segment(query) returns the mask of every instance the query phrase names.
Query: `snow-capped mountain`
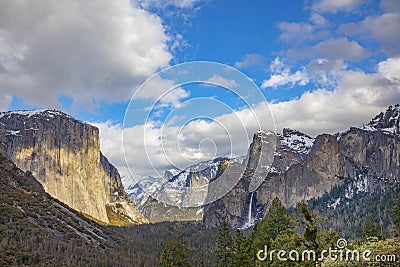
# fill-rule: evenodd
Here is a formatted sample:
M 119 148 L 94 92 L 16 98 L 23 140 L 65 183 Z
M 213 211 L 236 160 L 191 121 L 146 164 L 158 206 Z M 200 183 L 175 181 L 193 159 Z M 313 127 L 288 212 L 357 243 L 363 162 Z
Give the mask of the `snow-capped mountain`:
M 363 127 L 363 129 L 368 130 L 380 130 L 387 133 L 398 134 L 400 134 L 399 123 L 400 125 L 400 105 L 396 104 L 393 108 L 393 106 L 389 106 L 389 108 L 384 112 L 382 112 L 372 119 L 367 125 Z
M 281 142 L 281 147 L 284 149 L 288 149 L 296 153 L 303 154 L 307 154 L 310 150 L 313 144 L 315 139 L 299 131 L 290 129 L 288 128 L 284 128 L 283 130 L 283 134 L 278 134 L 278 136 Z
M 133 201 L 134 201 L 141 207 L 150 195 L 157 195 L 161 194 L 163 190 L 195 186 L 199 186 L 207 184 L 210 180 L 215 178 L 217 173 L 218 167 L 222 160 L 229 160 L 229 161 L 242 163 L 246 156 L 242 156 L 230 159 L 226 157 L 220 157 L 192 165 L 183 170 L 171 168 L 166 170 L 163 177 L 156 178 L 151 176 L 143 176 L 136 179 L 126 176 L 121 178 L 127 193 Z M 146 188 L 146 192 L 142 189 Z

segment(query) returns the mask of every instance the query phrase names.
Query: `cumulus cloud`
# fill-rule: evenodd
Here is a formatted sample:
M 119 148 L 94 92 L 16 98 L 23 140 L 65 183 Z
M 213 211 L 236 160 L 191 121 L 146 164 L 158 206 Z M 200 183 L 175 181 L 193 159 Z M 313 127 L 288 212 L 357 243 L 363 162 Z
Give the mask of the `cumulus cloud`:
M 377 41 L 385 52 L 391 56 L 396 56 L 400 55 L 400 46 L 399 48 L 400 37 L 398 25 L 400 25 L 400 13 L 383 13 L 385 14 L 374 16 L 370 16 L 359 22 L 353 23 L 344 24 L 339 27 L 339 32 L 340 32 L 349 36 L 358 36 L 365 39 L 371 41 L 371 39 Z
M 332 87 L 335 86 L 337 82 L 343 71 L 347 68 L 347 64 L 345 64 L 343 60 L 338 59 L 334 60 L 330 60 L 325 58 L 318 58 L 310 61 L 306 68 L 311 81 L 322 86 Z
M 262 88 L 266 88 L 270 87 L 275 88 L 282 86 L 294 87 L 295 85 L 304 86 L 310 83 L 319 86 L 323 86 L 332 88 L 336 85 L 338 80 L 347 66 L 344 61 L 339 59 L 333 60 L 325 58 L 320 58 L 312 59 L 306 66 L 302 66 L 299 70 L 292 71 L 290 67 L 286 65 L 277 57 L 270 65 L 271 74 L 269 78 L 263 81 Z
M 400 70 L 400 57 L 396 57 L 398 58 L 390 58 L 386 60 L 379 63 L 378 66 L 378 72 L 382 74 L 385 78 L 394 83 L 399 83 L 400 81 L 400 74 L 399 76 Z
M 312 4 L 311 9 L 316 12 L 327 13 L 336 13 L 342 11 L 348 12 L 356 10 L 358 7 L 364 3 L 369 2 L 366 0 L 334 0 L 336 1 L 328 0 L 315 0 Z
M 369 50 L 363 47 L 357 42 L 343 37 L 337 38 L 330 38 L 324 41 L 322 41 L 313 46 L 311 46 L 300 49 L 297 48 L 289 49 L 288 54 L 293 57 L 301 59 L 308 58 L 325 58 L 333 60 L 339 59 L 343 60 L 352 61 L 359 61 L 369 56 L 370 54 Z
M 134 6 L 134 2 L 123 0 L 110 1 L 106 0 L 92 1 L 65 0 L 57 1 L 46 0 L 37 2 L 27 1 L 0 1 L 0 88 L 23 99 L 28 103 L 43 106 L 58 106 L 57 100 L 60 94 L 72 97 L 75 104 L 93 108 L 95 101 L 119 101 L 129 99 L 135 86 L 139 85 L 146 78 L 161 67 L 168 65 L 171 55 L 166 44 L 170 40 L 166 34 L 160 18 Z
M 153 8 L 164 8 L 172 6 L 173 7 L 186 9 L 190 9 L 196 6 L 199 2 L 200 4 L 201 0 L 138 0 L 138 3 L 142 6 L 146 8 L 152 7 Z
M 280 22 L 278 25 L 279 30 L 282 32 L 279 37 L 279 39 L 287 43 L 294 43 L 292 42 L 298 43 L 315 39 L 316 37 L 314 26 L 308 23 L 302 22 L 293 22 L 295 23 L 283 21 L 285 22 Z
M 258 54 L 254 53 L 249 53 L 251 54 L 246 54 L 241 61 L 236 62 L 234 65 L 237 68 L 241 68 L 243 69 L 251 67 L 258 67 L 263 66 L 265 62 L 265 58 L 262 56 Z
M 214 75 L 207 80 L 210 83 L 214 84 L 228 88 L 234 88 L 238 86 L 237 82 L 234 80 L 227 79 L 217 74 L 215 75 Z
M 164 79 L 157 74 L 151 77 L 153 78 L 148 80 L 135 92 L 134 99 L 147 99 L 154 100 L 154 103 L 159 100 L 163 104 L 173 106 L 177 106 L 181 103 L 181 99 L 188 97 L 190 94 L 189 92 L 178 86 L 177 86 L 173 80 Z
M 279 86 L 290 85 L 288 86 L 292 87 L 297 84 L 302 86 L 306 85 L 309 81 L 308 75 L 304 69 L 296 71 L 297 72 L 292 73 L 290 67 L 283 64 L 279 58 L 275 58 L 275 60 L 271 63 L 270 68 L 272 74 L 269 79 L 263 81 L 261 88 L 267 88 L 269 87 L 276 88 Z
M 283 86 L 289 84 L 291 88 L 292 87 L 297 84 L 301 86 L 302 86 L 306 85 L 309 81 L 309 79 L 307 75 L 304 71 L 300 71 L 300 70 L 293 73 L 290 73 L 290 69 L 286 69 L 281 72 L 282 73 L 276 74 L 272 74 L 270 78 L 267 80 L 263 81 L 262 86 L 260 87 L 265 88 L 269 87 L 276 88 L 279 86 Z
M 400 2 L 397 0 L 382 0 L 380 4 L 380 5 L 385 11 L 390 12 L 400 12 Z
M 319 27 L 325 27 L 329 26 L 330 22 L 323 16 L 322 15 L 317 13 L 312 13 L 310 17 L 310 21 L 312 21 L 314 25 L 318 26 Z

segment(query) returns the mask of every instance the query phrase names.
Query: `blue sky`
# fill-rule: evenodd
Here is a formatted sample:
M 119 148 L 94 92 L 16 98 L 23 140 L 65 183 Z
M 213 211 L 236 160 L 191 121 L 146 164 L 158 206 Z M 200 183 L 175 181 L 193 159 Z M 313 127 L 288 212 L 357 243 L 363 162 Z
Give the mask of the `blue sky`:
M 232 66 L 250 78 L 260 89 L 262 96 L 253 108 L 265 113 L 258 105 L 268 101 L 278 133 L 284 127 L 296 128 L 314 136 L 323 132 L 331 133 L 366 123 L 375 114 L 400 101 L 400 1 L 396 0 L 329 0 L 283 1 L 174 0 L 60 1 L 56 4 L 49 0 L 38 3 L 8 1 L 0 2 L 0 110 L 8 110 L 50 107 L 60 109 L 81 120 L 95 123 L 100 128 L 103 149 L 116 165 L 124 165 L 120 149 L 115 150 L 115 144 L 119 142 L 125 111 L 132 96 L 147 79 L 164 68 L 191 61 L 212 61 Z M 222 90 L 201 84 L 177 87 L 163 107 L 180 115 L 165 128 L 182 126 L 194 117 L 202 115 L 220 119 L 242 109 L 233 97 Z M 142 114 L 133 115 L 135 123 L 129 126 L 143 126 L 147 105 L 157 100 L 157 86 L 176 84 L 172 79 L 162 79 L 153 87 L 147 89 L 142 98 L 134 101 L 136 106 L 142 108 Z M 213 108 L 213 104 L 195 104 L 179 110 L 176 106 L 200 96 L 228 103 L 233 109 Z M 209 77 L 223 85 L 235 87 L 234 80 L 210 73 Z M 246 152 L 249 140 L 233 152 L 238 155 Z M 247 128 L 249 138 L 257 127 Z M 210 126 L 209 136 L 219 136 Z M 226 154 L 228 144 L 221 144 L 221 149 Z M 161 159 L 158 165 L 163 168 L 168 165 Z M 207 136 L 201 133 L 193 139 Z M 143 152 L 132 144 L 136 148 L 138 155 Z M 144 164 L 137 169 L 146 170 Z

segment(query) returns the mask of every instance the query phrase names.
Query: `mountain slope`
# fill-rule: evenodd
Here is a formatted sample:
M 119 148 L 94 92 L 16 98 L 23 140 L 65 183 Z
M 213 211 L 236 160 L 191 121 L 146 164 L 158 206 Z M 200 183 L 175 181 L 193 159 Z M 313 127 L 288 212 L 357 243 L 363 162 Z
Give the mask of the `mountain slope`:
M 20 265 L 25 264 L 34 265 L 39 261 L 43 260 L 44 255 L 34 249 L 35 246 L 50 246 L 52 245 L 66 248 L 68 244 L 73 244 L 76 249 L 83 248 L 83 246 L 100 249 L 112 246 L 114 241 L 96 224 L 85 219 L 82 215 L 78 214 L 67 206 L 53 198 L 45 192 L 43 188 L 30 173 L 25 173 L 19 169 L 3 155 L 0 153 L 0 181 L 1 197 L 0 236 L 1 240 L 0 247 L 0 265 Z M 43 252 L 50 253 L 55 251 L 55 247 Z M 48 264 L 55 263 L 51 257 L 48 260 Z
M 22 170 L 32 172 L 33 176 L 43 185 L 45 191 L 69 206 L 95 220 L 105 223 L 112 223 L 109 217 L 120 217 L 121 210 L 117 210 L 112 203 L 119 202 L 129 202 L 118 172 L 100 151 L 99 131 L 96 127 L 79 121 L 59 111 L 43 109 L 32 111 L 17 111 L 0 113 L 0 150 Z M 128 203 L 129 208 L 122 212 L 131 219 L 120 222 L 118 224 L 142 223 L 147 221 L 136 208 L 133 203 Z

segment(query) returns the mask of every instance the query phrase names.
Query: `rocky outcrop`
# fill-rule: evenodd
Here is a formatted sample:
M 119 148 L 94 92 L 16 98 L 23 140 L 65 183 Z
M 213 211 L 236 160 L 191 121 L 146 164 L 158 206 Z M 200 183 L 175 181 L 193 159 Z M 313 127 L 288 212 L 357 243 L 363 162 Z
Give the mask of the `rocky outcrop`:
M 348 131 L 332 135 L 324 134 L 317 137 L 313 143 L 311 150 L 297 149 L 291 149 L 287 147 L 287 143 L 281 137 L 277 138 L 276 150 L 273 163 L 269 173 L 265 173 L 261 186 L 253 193 L 248 189 L 249 182 L 255 174 L 248 167 L 253 165 L 250 161 L 240 181 L 231 192 L 219 200 L 205 207 L 203 221 L 210 227 L 218 225 L 225 219 L 232 227 L 242 227 L 250 224 L 249 213 L 256 219 L 263 217 L 272 199 L 277 195 L 286 207 L 294 207 L 299 201 L 319 197 L 330 190 L 335 186 L 341 186 L 345 180 L 349 181 L 365 192 L 371 193 L 377 190 L 384 190 L 400 182 L 400 138 L 398 134 L 400 107 L 396 105 L 376 117 L 366 126 L 361 129 L 352 127 Z M 261 145 L 256 133 L 248 155 L 257 154 Z M 254 164 L 267 165 L 262 161 Z M 304 143 L 310 143 L 309 136 Z M 296 140 L 301 135 L 296 133 Z M 253 160 L 249 156 L 249 161 Z
M 396 104 L 393 108 L 393 106 L 389 106 L 389 108 L 385 111 L 387 112 L 382 112 L 372 119 L 366 127 L 363 128 L 367 129 L 372 129 L 379 130 L 392 133 L 395 134 L 400 134 L 400 128 L 399 124 L 400 120 L 400 105 Z
M 290 166 L 297 164 L 305 158 L 306 154 L 312 145 L 314 139 L 300 132 L 288 129 L 285 129 L 282 135 L 280 134 L 276 135 L 271 132 L 265 131 L 259 131 L 255 133 L 245 161 L 241 164 L 237 162 L 226 161 L 220 167 L 216 179 L 223 174 L 228 177 L 228 180 L 239 180 L 232 190 L 225 195 L 220 199 L 204 207 L 204 211 L 203 222 L 208 226 L 216 226 L 226 220 L 232 227 L 242 227 L 249 226 L 258 218 L 262 218 L 265 207 L 265 203 L 260 201 L 260 194 L 263 201 L 264 190 L 260 190 L 260 186 L 263 187 L 267 186 L 266 177 L 274 177 L 280 175 L 288 170 Z M 209 188 L 209 194 L 213 194 L 213 188 Z
M 76 210 L 100 222 L 110 223 L 110 215 L 107 211 L 106 206 L 113 202 L 127 201 L 127 197 L 117 170 L 100 151 L 99 130 L 95 127 L 77 120 L 59 111 L 53 110 L 38 110 L 34 111 L 20 111 L 0 113 L 0 137 L 2 150 L 5 155 L 24 171 L 30 171 L 43 186 L 46 192 Z M 135 223 L 147 222 L 137 210 L 138 214 Z M 132 209 L 137 209 L 132 202 Z

